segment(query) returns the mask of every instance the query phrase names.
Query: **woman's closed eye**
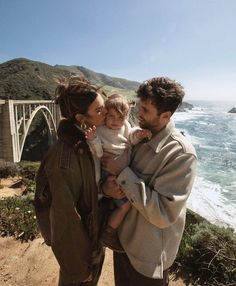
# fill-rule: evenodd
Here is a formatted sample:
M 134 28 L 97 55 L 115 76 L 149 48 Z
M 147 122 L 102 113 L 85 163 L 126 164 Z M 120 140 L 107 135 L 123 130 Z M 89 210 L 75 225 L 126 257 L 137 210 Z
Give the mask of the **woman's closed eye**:
M 103 110 L 103 107 L 100 107 L 96 109 L 97 114 L 101 114 Z

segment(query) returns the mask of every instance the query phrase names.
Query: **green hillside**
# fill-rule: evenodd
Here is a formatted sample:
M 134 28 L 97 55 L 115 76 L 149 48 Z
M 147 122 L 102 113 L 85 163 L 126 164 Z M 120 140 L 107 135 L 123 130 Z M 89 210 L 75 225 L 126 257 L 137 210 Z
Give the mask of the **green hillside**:
M 89 80 L 93 83 L 97 85 L 102 85 L 110 86 L 114 88 L 130 90 L 136 90 L 138 87 L 140 83 L 135 81 L 130 81 L 125 79 L 113 77 L 101 73 L 97 73 L 84 67 L 80 66 L 70 66 L 56 65 L 56 67 L 69 71 L 75 74 L 77 74 L 83 76 Z
M 50 99 L 53 97 L 56 84 L 54 80 L 57 77 L 66 77 L 70 75 L 68 71 L 59 69 L 49 65 L 42 63 L 25 59 L 18 58 L 4 63 L 0 65 L 0 99 Z
M 0 99 L 53 99 L 56 86 L 55 78 L 64 78 L 73 75 L 83 76 L 98 86 L 103 86 L 109 95 L 112 92 L 119 92 L 128 96 L 129 97 L 134 95 L 134 90 L 138 88 L 139 83 L 123 79 L 110 77 L 103 74 L 97 73 L 80 66 L 63 66 L 59 65 L 53 66 L 43 63 L 22 58 L 21 58 L 8 61 L 4 63 L 0 64 Z
M 41 100 L 48 99 L 54 99 L 54 94 L 57 83 L 56 83 L 55 79 L 60 78 L 65 78 L 74 75 L 82 76 L 86 78 L 96 85 L 101 87 L 110 95 L 113 93 L 119 93 L 124 95 L 131 101 L 134 99 L 135 93 L 140 83 L 135 81 L 130 81 L 125 79 L 108 76 L 102 73 L 98 73 L 81 66 L 73 66 L 57 65 L 53 66 L 43 63 L 22 58 L 17 58 L 0 64 L 0 99 L 24 99 L 28 100 L 37 99 Z M 194 106 L 184 102 L 178 111 L 183 111 L 186 109 L 190 109 Z

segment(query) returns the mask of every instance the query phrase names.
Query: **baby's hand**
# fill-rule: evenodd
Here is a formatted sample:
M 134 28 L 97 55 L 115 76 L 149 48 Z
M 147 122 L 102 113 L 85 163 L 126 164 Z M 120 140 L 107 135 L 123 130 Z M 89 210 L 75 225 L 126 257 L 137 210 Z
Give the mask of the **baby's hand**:
M 85 133 L 85 138 L 88 140 L 94 140 L 97 136 L 96 130 L 96 126 L 93 126 L 91 129 L 91 127 L 86 130 Z
M 150 140 L 152 136 L 152 134 L 150 130 L 146 129 L 140 129 L 142 130 L 137 130 L 136 132 L 138 139 L 142 139 L 147 138 Z

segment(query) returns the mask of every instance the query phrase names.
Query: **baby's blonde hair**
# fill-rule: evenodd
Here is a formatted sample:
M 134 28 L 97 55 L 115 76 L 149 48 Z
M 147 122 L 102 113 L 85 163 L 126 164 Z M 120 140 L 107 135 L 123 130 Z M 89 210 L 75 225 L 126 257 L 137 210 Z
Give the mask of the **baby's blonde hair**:
M 112 108 L 117 112 L 123 117 L 125 118 L 128 117 L 129 109 L 130 109 L 130 105 L 125 96 L 124 96 L 120 94 L 113 94 L 106 100 L 105 105 L 106 109 Z

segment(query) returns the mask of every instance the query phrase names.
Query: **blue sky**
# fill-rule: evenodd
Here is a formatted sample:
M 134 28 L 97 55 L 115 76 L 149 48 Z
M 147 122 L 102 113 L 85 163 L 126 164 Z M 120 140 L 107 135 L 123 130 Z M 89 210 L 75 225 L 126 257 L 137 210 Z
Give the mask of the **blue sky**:
M 23 57 L 50 64 L 81 65 L 95 71 L 132 80 L 142 81 L 155 76 L 168 76 L 175 79 L 183 84 L 186 90 L 186 99 L 230 100 L 235 101 L 236 93 L 236 20 L 235 14 L 236 8 L 236 1 L 232 0 L 121 0 L 56 0 L 0 0 L 0 63 L 14 58 Z

